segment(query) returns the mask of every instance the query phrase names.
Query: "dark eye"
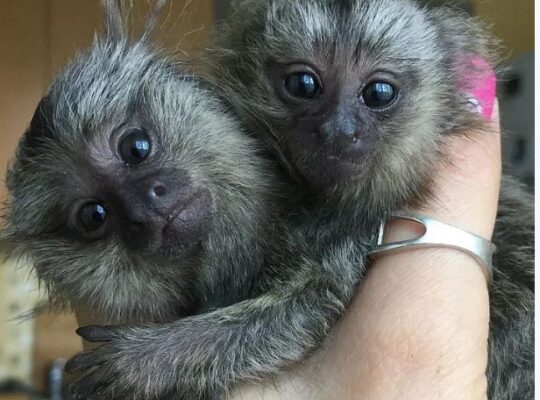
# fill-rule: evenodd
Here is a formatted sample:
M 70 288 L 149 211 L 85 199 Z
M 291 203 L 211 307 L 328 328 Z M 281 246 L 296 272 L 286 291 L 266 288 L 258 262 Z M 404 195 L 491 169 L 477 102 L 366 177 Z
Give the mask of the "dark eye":
M 95 202 L 90 202 L 83 205 L 79 211 L 78 215 L 77 220 L 79 227 L 87 233 L 95 233 L 104 227 L 107 219 L 107 213 L 105 207 L 99 203 Z
M 152 147 L 151 141 L 147 133 L 142 130 L 135 130 L 123 138 L 119 146 L 119 152 L 124 162 L 128 165 L 136 165 L 142 163 L 147 158 L 151 151 Z
M 385 107 L 391 104 L 397 97 L 398 90 L 392 85 L 388 83 L 384 82 L 372 82 L 366 86 L 362 93 L 362 95 L 364 102 L 368 107 L 376 109 Z
M 320 94 L 321 88 L 319 83 L 317 79 L 313 74 L 304 72 L 300 72 L 298 73 L 294 73 L 288 76 L 285 81 L 285 88 L 289 94 L 295 97 L 306 99 L 311 99 Z

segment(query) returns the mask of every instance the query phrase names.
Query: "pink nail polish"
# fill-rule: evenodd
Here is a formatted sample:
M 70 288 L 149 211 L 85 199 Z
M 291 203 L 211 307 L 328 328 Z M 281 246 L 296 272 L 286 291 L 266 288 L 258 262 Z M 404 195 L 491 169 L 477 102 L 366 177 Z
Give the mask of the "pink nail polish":
M 484 119 L 490 121 L 492 117 L 496 93 L 496 76 L 494 71 L 490 64 L 481 57 L 474 55 L 464 55 L 458 62 L 456 66 L 458 91 L 465 97 L 475 112 L 479 113 Z

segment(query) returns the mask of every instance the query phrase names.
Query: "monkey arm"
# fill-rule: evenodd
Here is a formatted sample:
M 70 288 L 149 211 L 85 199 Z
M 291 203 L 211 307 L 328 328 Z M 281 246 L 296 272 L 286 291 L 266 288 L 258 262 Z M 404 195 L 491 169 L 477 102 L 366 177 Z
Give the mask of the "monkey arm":
M 348 303 L 363 269 L 361 265 L 350 262 L 357 257 L 342 257 L 340 265 L 323 265 L 322 269 L 306 268 L 284 287 L 274 289 L 259 297 L 208 313 L 160 325 L 149 325 L 138 327 L 83 327 L 77 332 L 88 341 L 105 343 L 99 348 L 80 354 L 71 360 L 65 368 L 70 372 L 90 372 L 74 385 L 73 391 L 85 399 L 110 398 L 161 399 L 171 393 L 186 399 L 217 398 L 231 390 L 237 383 L 274 373 L 302 359 L 320 344 Z M 335 266 L 333 272 L 327 269 Z

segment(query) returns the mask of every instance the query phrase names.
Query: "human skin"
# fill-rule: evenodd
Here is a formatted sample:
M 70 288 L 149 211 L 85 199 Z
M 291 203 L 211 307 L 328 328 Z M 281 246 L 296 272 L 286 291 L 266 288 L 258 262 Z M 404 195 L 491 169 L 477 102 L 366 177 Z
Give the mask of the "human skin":
M 377 257 L 346 314 L 326 341 L 322 349 L 302 365 L 269 382 L 240 390 L 232 399 L 297 400 L 361 399 L 366 400 L 415 399 L 485 399 L 487 386 L 486 371 L 488 350 L 489 301 L 485 274 L 480 265 L 469 255 L 458 250 L 435 248 L 403 251 Z M 501 173 L 501 152 L 498 107 L 496 103 L 489 131 L 473 131 L 451 138 L 445 152 L 448 157 L 436 173 L 434 199 L 416 211 L 489 239 L 494 229 Z M 391 225 L 387 240 L 397 240 L 412 237 L 417 227 L 405 222 L 396 222 Z
M 365 400 L 408 399 L 486 399 L 486 377 L 489 306 L 486 278 L 480 265 L 470 256 L 458 250 L 437 248 L 411 250 L 379 256 L 369 271 L 349 309 L 320 350 L 304 363 L 272 380 L 239 390 L 233 399 L 296 400 L 361 399 Z M 495 220 L 501 170 L 498 106 L 494 110 L 490 131 L 472 131 L 449 140 L 445 152 L 447 157 L 436 172 L 434 198 L 417 212 L 488 238 L 492 236 Z M 403 221 L 391 224 L 388 241 L 414 236 L 415 227 Z M 75 310 L 81 326 L 100 322 L 82 310 Z

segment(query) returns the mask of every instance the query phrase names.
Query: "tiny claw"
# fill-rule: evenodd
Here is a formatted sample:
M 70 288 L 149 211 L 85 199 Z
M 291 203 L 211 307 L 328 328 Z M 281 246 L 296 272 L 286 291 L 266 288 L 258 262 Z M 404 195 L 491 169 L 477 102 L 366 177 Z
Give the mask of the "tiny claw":
M 108 342 L 114 340 L 116 333 L 115 328 L 111 326 L 87 326 L 85 327 L 81 327 L 76 330 L 76 334 L 80 336 L 85 340 L 92 343 L 99 342 Z

